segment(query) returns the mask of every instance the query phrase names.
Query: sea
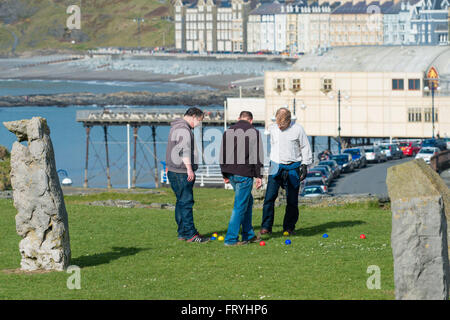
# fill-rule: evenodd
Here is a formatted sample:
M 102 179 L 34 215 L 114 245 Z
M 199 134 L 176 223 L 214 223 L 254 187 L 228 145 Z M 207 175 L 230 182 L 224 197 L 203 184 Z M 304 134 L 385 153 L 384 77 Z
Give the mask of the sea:
M 7 121 L 30 119 L 37 116 L 45 118 L 51 131 L 50 135 L 53 145 L 57 170 L 61 180 L 67 177 L 71 178 L 73 187 L 82 187 L 84 182 L 84 175 L 86 155 L 86 131 L 82 124 L 76 121 L 76 110 L 96 110 L 104 108 L 97 106 L 78 106 L 74 105 L 65 107 L 47 106 L 0 107 L 0 145 L 4 146 L 11 150 L 13 143 L 17 140 L 14 134 L 10 133 L 1 123 Z M 87 92 L 98 93 L 110 93 L 122 91 L 149 91 L 154 92 L 185 91 L 205 89 L 216 90 L 209 87 L 170 82 L 135 82 L 113 81 L 78 81 L 56 80 L 22 80 L 12 79 L 0 80 L 0 97 L 6 95 L 25 95 Z M 155 188 L 155 182 L 153 177 L 154 167 L 154 154 L 157 158 L 158 172 L 163 169 L 163 165 L 169 130 L 169 126 L 157 126 L 156 131 L 156 155 L 153 149 L 151 127 L 141 127 L 138 132 L 136 167 L 137 174 L 136 187 L 145 188 Z M 128 185 L 127 126 L 110 126 L 108 130 L 108 141 L 111 176 L 111 183 L 114 188 L 126 188 Z M 102 188 L 107 186 L 106 167 L 106 155 L 104 141 L 104 133 L 102 127 L 92 127 L 90 135 L 88 173 L 88 187 Z M 323 150 L 328 146 L 326 137 L 317 137 L 315 141 L 316 152 Z M 179 109 L 187 106 L 168 106 L 125 106 L 128 108 L 175 108 Z M 222 127 L 209 128 L 205 126 L 204 130 L 212 129 L 224 131 Z M 211 105 L 207 109 L 223 108 L 223 106 Z M 203 141 L 205 150 L 212 141 Z M 332 151 L 337 148 L 337 144 L 332 140 Z M 198 145 L 199 130 L 195 130 Z M 108 106 L 108 108 L 122 107 L 124 106 Z M 263 134 L 264 128 L 258 128 Z

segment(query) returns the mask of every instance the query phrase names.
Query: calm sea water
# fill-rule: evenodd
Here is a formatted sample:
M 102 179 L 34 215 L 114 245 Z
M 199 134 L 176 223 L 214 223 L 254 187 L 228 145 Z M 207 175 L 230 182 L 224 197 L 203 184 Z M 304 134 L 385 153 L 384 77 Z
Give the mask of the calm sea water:
M 64 107 L 48 106 L 46 107 L 20 107 L 0 108 L 0 122 L 27 119 L 37 116 L 46 118 L 51 131 L 51 138 L 54 146 L 56 166 L 58 170 L 64 170 L 73 181 L 73 186 L 82 186 L 84 181 L 84 173 L 86 150 L 86 132 L 81 123 L 76 122 L 76 110 L 95 110 L 100 108 L 93 106 L 74 106 Z M 0 81 L 0 96 L 6 91 L 10 94 L 52 93 L 63 92 L 82 92 L 87 88 L 94 92 L 113 92 L 119 88 L 133 90 L 137 88 L 130 84 L 97 82 L 96 83 L 79 81 L 75 82 L 35 81 Z M 123 188 L 127 186 L 127 132 L 125 126 L 111 126 L 108 130 L 108 139 L 112 186 Z M 95 127 L 91 129 L 90 140 L 88 178 L 90 187 L 105 187 L 107 183 L 105 171 L 106 166 L 104 140 L 104 133 L 102 127 Z M 154 187 L 153 170 L 154 165 L 152 136 L 150 127 L 141 127 L 138 132 L 139 137 L 137 151 L 137 186 L 147 188 Z M 160 171 L 162 168 L 160 162 L 165 160 L 166 144 L 169 130 L 169 126 L 159 126 L 156 130 L 157 149 L 156 154 Z M 198 87 L 169 83 L 151 83 L 141 84 L 136 84 L 146 86 L 146 90 L 155 91 L 172 91 L 175 86 L 181 90 L 198 89 Z M 10 150 L 17 137 L 0 124 L 0 145 L 6 146 Z M 327 147 L 327 141 L 325 137 L 316 137 L 316 152 Z M 147 107 L 139 106 L 135 108 L 181 108 L 184 106 L 165 106 Z M 15 83 L 16 89 L 5 89 L 4 83 Z M 209 141 L 205 141 L 204 148 L 208 146 Z M 60 177 L 63 178 L 65 174 L 61 171 Z M 223 131 L 223 127 L 213 129 Z M 212 106 L 209 108 L 221 108 L 218 106 Z M 337 149 L 336 144 L 332 144 L 333 148 Z M 130 130 L 130 136 L 132 141 L 132 130 Z

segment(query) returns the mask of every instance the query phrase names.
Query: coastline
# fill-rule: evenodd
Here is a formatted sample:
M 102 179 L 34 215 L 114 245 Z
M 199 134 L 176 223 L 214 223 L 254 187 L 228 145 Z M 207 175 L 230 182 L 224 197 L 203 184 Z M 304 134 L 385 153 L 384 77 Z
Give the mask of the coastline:
M 173 92 L 153 92 L 145 91 L 137 92 L 125 91 L 121 92 L 93 94 L 88 92 L 80 93 L 34 94 L 17 96 L 9 95 L 0 96 L 0 107 L 31 106 L 58 106 L 81 105 L 97 105 L 101 106 L 112 105 L 176 105 L 199 106 L 222 105 L 227 97 L 239 97 L 242 91 L 242 96 L 251 97 L 264 97 L 264 76 L 257 76 L 249 74 L 223 74 L 203 75 L 171 74 L 155 73 L 138 70 L 133 71 L 125 69 L 121 70 L 110 70 L 105 68 L 108 66 L 100 66 L 95 69 L 70 64 L 71 58 L 80 59 L 87 59 L 81 55 L 76 55 L 53 53 L 59 55 L 45 56 L 30 56 L 16 60 L 0 60 L 0 80 L 35 80 L 100 81 L 180 83 L 200 87 L 189 91 Z
M 210 75 L 174 74 L 154 73 L 146 71 L 132 70 L 113 70 L 105 69 L 109 66 L 98 66 L 97 69 L 89 69 L 84 67 L 68 65 L 70 61 L 58 61 L 63 57 L 67 58 L 74 57 L 78 60 L 86 59 L 86 56 L 80 55 L 71 55 L 67 53 L 56 53 L 55 51 L 53 56 L 36 56 L 30 55 L 25 58 L 19 57 L 19 62 L 14 58 L 15 65 L 8 64 L 8 59 L 0 60 L 0 79 L 5 80 L 9 79 L 22 80 L 51 80 L 108 81 L 149 82 L 178 82 L 193 85 L 206 86 L 220 90 L 227 90 L 232 84 L 246 88 L 257 87 L 263 90 L 264 82 L 264 76 L 257 76 L 253 74 L 216 74 Z M 41 64 L 31 63 L 30 61 L 37 58 L 42 60 Z
M 128 105 L 145 106 L 168 105 L 201 106 L 222 105 L 227 98 L 232 97 L 239 97 L 241 91 L 237 88 L 227 90 L 206 90 L 173 92 L 160 92 L 156 93 L 144 91 L 145 92 L 119 92 L 107 94 L 75 93 L 17 96 L 0 96 L 0 107 L 52 106 L 63 107 L 74 105 L 84 106 L 91 105 L 103 106 L 112 105 Z M 244 96 L 259 97 L 263 97 L 263 91 L 243 89 L 242 92 Z

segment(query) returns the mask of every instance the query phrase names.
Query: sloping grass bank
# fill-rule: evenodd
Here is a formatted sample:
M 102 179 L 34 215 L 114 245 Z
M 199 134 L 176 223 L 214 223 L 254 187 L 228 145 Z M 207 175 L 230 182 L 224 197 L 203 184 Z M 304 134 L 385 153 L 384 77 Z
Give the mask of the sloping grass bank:
M 11 200 L 0 200 L 0 271 L 0 299 L 284 299 L 394 299 L 393 264 L 390 242 L 391 214 L 370 204 L 356 206 L 321 208 L 302 207 L 296 235 L 289 238 L 293 244 L 284 245 L 286 238 L 281 234 L 284 207 L 277 207 L 274 234 L 266 240 L 266 247 L 255 244 L 238 247 L 225 247 L 222 242 L 214 241 L 204 244 L 191 244 L 177 240 L 174 211 L 157 209 L 131 209 L 89 206 L 83 203 L 98 200 L 113 199 L 136 200 L 144 203 L 159 202 L 176 203 L 171 189 L 160 189 L 162 194 L 129 194 L 107 193 L 85 196 L 65 196 L 69 217 L 72 257 L 71 264 L 80 267 L 81 289 L 68 290 L 67 281 L 71 274 L 60 272 L 37 274 L 20 274 L 4 271 L 18 268 L 20 264 L 18 245 L 20 238 L 15 231 L 15 210 Z M 196 189 L 195 222 L 200 232 L 208 236 L 215 232 L 225 235 L 233 203 L 233 192 L 229 190 L 213 189 Z M 368 289 L 367 280 L 373 274 L 367 273 L 368 266 L 377 265 L 381 272 L 381 289 Z M 253 224 L 258 232 L 262 214 L 261 209 L 254 209 Z M 366 240 L 359 239 L 360 234 L 366 234 Z M 328 238 L 323 238 L 324 233 L 328 233 Z

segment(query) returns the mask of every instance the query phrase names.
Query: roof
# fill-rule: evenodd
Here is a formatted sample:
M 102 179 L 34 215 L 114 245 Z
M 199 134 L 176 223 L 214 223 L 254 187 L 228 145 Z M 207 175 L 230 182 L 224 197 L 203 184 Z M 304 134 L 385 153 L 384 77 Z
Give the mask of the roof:
M 281 4 L 277 2 L 272 2 L 274 3 L 264 3 L 262 4 L 258 7 L 254 9 L 250 12 L 250 15 L 266 15 L 277 14 L 281 13 Z
M 440 75 L 445 75 L 450 76 L 450 46 L 354 46 L 352 47 L 344 47 L 334 48 L 320 55 L 310 53 L 303 56 L 294 64 L 293 70 L 310 71 L 335 72 L 425 72 L 432 65 L 436 67 Z

